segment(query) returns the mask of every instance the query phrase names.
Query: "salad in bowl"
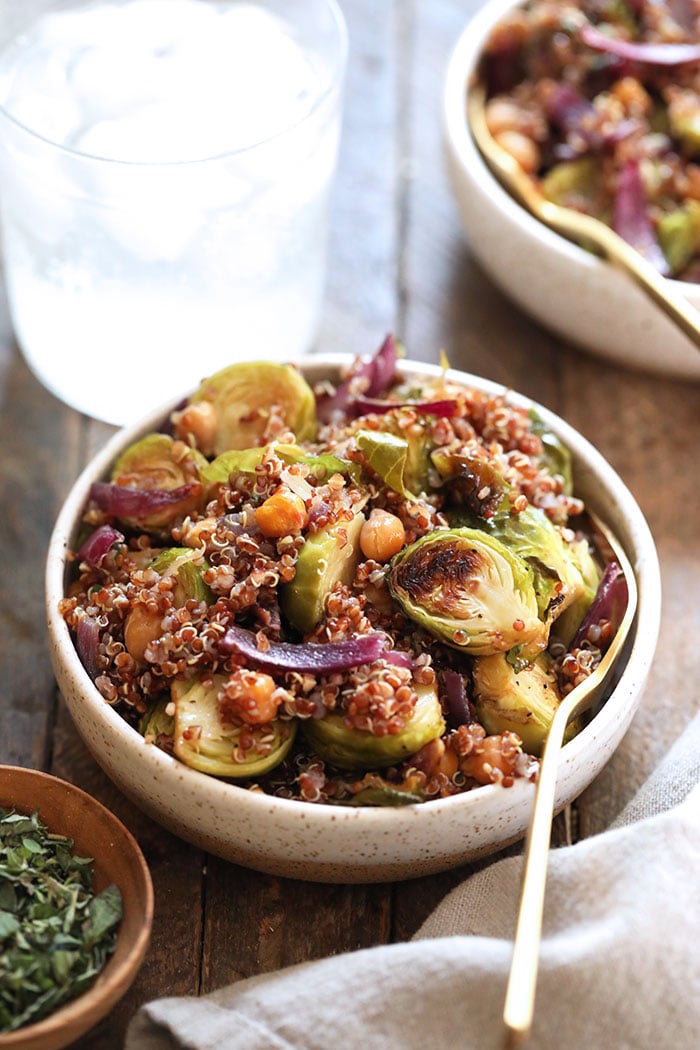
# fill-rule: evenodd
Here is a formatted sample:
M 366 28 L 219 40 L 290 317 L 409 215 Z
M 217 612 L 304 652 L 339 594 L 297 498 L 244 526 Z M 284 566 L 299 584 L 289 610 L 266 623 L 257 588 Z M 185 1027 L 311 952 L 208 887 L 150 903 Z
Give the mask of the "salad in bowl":
M 413 374 L 397 364 L 400 348 L 390 335 L 371 359 L 357 360 L 338 379 L 309 382 L 292 364 L 235 363 L 207 379 L 157 427 L 121 448 L 106 477 L 90 481 L 70 554 L 70 578 L 59 608 L 82 664 L 103 702 L 141 735 L 144 746 L 161 751 L 191 769 L 264 796 L 336 807 L 398 807 L 447 799 L 490 784 L 502 789 L 532 778 L 559 699 L 594 670 L 624 611 L 627 589 L 620 569 L 593 544 L 582 501 L 573 491 L 570 452 L 536 411 L 495 392 L 457 383 L 445 369 Z

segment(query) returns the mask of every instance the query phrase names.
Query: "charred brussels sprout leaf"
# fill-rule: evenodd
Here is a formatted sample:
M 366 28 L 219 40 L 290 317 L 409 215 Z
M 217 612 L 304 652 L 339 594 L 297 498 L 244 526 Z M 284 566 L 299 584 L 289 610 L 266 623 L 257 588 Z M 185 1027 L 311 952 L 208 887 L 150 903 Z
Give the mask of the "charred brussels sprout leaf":
M 175 577 L 173 597 L 176 607 L 183 607 L 188 600 L 192 599 L 210 604 L 212 600 L 212 595 L 201 574 L 208 566 L 206 561 L 198 551 L 186 548 L 170 548 L 160 552 L 153 562 L 151 567 L 162 577 Z
M 361 470 L 360 465 L 340 458 L 330 453 L 309 454 L 297 446 L 293 445 L 278 444 L 274 447 L 276 454 L 285 462 L 289 464 L 301 463 L 309 467 L 309 475 L 321 482 L 325 482 L 332 474 L 339 474 L 349 476 L 356 482 L 360 479 Z
M 477 518 L 488 520 L 499 514 L 510 514 L 511 505 L 507 495 L 511 489 L 490 462 L 479 458 L 453 454 L 443 449 L 437 449 L 432 454 L 432 462 L 443 480 L 448 502 L 452 505 L 464 508 Z
M 316 410 L 313 392 L 299 372 L 291 366 L 266 361 L 231 365 L 203 381 L 198 391 L 190 398 L 190 403 L 206 401 L 212 405 L 216 419 L 216 431 L 212 449 L 216 455 L 229 450 L 245 450 L 260 444 L 268 421 L 270 406 L 277 406 L 281 412 L 285 423 L 300 442 L 314 437 L 316 426 Z
M 406 614 L 436 637 L 473 655 L 481 655 L 504 651 L 528 643 L 539 649 L 546 645 L 546 628 L 539 618 L 532 572 L 525 562 L 498 540 L 477 529 L 436 530 L 412 544 L 394 558 L 388 578 L 391 592 Z
M 177 681 L 172 684 L 171 693 L 175 707 L 174 726 L 174 753 L 183 763 L 201 772 L 216 776 L 238 779 L 261 775 L 271 770 L 283 760 L 291 748 L 296 730 L 296 723 L 277 720 L 267 725 L 239 727 L 224 723 L 220 716 L 217 695 L 226 680 L 221 676 L 215 676 L 206 684 L 201 681 L 184 682 Z M 239 744 L 242 732 L 253 739 L 253 746 L 245 751 L 245 757 L 239 758 Z
M 155 433 L 146 436 L 125 450 L 114 465 L 110 479 L 119 487 L 147 492 L 166 492 L 190 486 L 193 481 L 199 482 L 202 469 L 206 466 L 206 459 L 194 449 L 187 449 L 182 453 L 182 443 L 175 443 L 170 436 Z M 198 483 L 181 500 L 133 517 L 118 516 L 124 523 L 133 528 L 162 530 L 177 518 L 181 518 L 197 509 L 202 501 L 202 486 Z
M 375 769 L 391 766 L 412 755 L 431 740 L 441 736 L 445 729 L 445 725 L 439 701 L 434 686 L 417 686 L 418 701 L 412 715 L 401 732 L 393 735 L 377 736 L 368 731 L 348 728 L 340 714 L 331 713 L 318 720 L 310 719 L 303 722 L 303 731 L 313 751 L 326 761 L 339 768 L 352 770 Z
M 478 717 L 488 734 L 500 734 L 506 731 L 514 732 L 522 739 L 524 751 L 537 756 L 541 755 L 554 714 L 560 702 L 555 676 L 544 656 L 517 671 L 502 653 L 475 659 L 473 669 L 474 698 Z M 564 741 L 571 739 L 580 728 L 579 722 L 571 722 L 567 729 Z
M 241 474 L 255 474 L 255 469 L 262 461 L 265 450 L 263 446 L 250 449 L 230 450 L 222 453 L 204 467 L 201 473 L 203 481 L 209 485 L 226 484 L 231 476 L 236 477 Z
M 326 599 L 337 583 L 350 583 L 354 576 L 359 556 L 359 537 L 365 518 L 360 512 L 349 522 L 341 522 L 326 527 L 306 539 L 297 559 L 295 577 L 280 587 L 281 606 L 290 623 L 303 634 L 308 634 L 320 621 L 323 615 Z

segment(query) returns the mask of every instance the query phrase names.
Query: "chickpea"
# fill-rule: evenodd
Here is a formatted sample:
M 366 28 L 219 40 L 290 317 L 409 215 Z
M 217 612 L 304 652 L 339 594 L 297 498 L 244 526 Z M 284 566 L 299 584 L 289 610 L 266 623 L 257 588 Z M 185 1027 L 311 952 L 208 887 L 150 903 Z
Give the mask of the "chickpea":
M 234 673 L 229 683 L 225 705 L 228 710 L 249 725 L 265 724 L 275 719 L 282 698 L 273 696 L 276 686 L 272 676 L 259 672 L 242 670 Z
M 162 617 L 160 613 L 149 610 L 145 605 L 137 604 L 129 613 L 126 620 L 124 631 L 124 638 L 126 649 L 135 661 L 144 662 L 146 648 L 152 644 L 162 633 Z
M 512 777 L 514 772 L 519 751 L 514 734 L 506 733 L 502 735 L 492 735 L 484 738 L 477 750 L 460 759 L 459 765 L 462 772 L 468 777 L 475 779 L 481 784 L 489 784 L 497 781 L 504 777 Z
M 534 141 L 520 132 L 512 130 L 504 130 L 493 136 L 500 146 L 514 158 L 525 173 L 533 174 L 539 169 L 541 162 L 540 150 Z
M 435 777 L 442 772 L 450 781 L 457 771 L 459 763 L 458 757 L 454 750 L 446 744 L 443 739 L 437 738 L 424 745 L 410 760 L 411 765 L 422 771 L 429 777 Z
M 176 433 L 179 438 L 186 440 L 191 437 L 199 450 L 208 455 L 214 451 L 214 447 L 218 422 L 216 410 L 209 401 L 200 401 L 187 406 L 179 415 L 175 424 Z
M 497 97 L 488 101 L 486 106 L 485 117 L 488 129 L 493 137 L 503 131 L 518 130 L 520 123 L 520 111 L 517 105 L 509 99 Z
M 403 524 L 397 516 L 381 509 L 374 509 L 369 518 L 362 527 L 360 535 L 360 546 L 365 557 L 380 562 L 386 562 L 405 545 L 405 530 Z
M 308 516 L 304 500 L 285 487 L 281 487 L 259 507 L 255 510 L 255 519 L 258 526 L 265 536 L 272 538 L 276 538 L 298 533 L 304 528 L 308 520 Z

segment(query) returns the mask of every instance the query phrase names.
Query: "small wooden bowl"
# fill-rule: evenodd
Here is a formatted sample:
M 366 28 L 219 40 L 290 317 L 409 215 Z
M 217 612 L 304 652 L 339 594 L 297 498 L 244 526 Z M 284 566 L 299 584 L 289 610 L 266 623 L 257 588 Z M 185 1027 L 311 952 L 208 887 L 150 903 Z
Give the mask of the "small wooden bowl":
M 100 803 L 68 782 L 41 772 L 12 766 L 0 766 L 0 807 L 30 814 L 36 811 L 50 831 L 72 838 L 76 855 L 94 858 L 93 887 L 97 893 L 113 882 L 120 889 L 123 901 L 123 917 L 119 928 L 115 952 L 89 989 L 42 1020 L 11 1033 L 0 1035 L 0 1050 L 59 1050 L 75 1040 L 105 1016 L 131 985 L 142 962 L 149 942 L 153 915 L 153 887 L 147 864 L 135 839 L 119 820 Z

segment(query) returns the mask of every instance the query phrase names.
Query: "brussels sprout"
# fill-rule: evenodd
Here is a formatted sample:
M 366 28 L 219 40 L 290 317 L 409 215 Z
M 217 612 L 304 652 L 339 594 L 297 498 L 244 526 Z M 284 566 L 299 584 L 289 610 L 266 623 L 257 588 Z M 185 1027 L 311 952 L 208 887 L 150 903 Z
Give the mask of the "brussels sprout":
M 600 165 L 595 157 L 587 156 L 573 160 L 561 162 L 553 166 L 541 180 L 540 187 L 544 196 L 554 203 L 567 207 L 575 207 L 601 217 L 601 188 Z
M 309 474 L 322 483 L 334 474 L 347 475 L 355 481 L 359 480 L 361 472 L 360 465 L 340 458 L 330 453 L 309 454 L 296 445 L 278 444 L 274 446 L 276 454 L 284 461 L 290 464 L 301 463 L 309 467 Z
M 657 232 L 660 245 L 671 270 L 674 275 L 682 272 L 696 253 L 700 252 L 700 201 L 688 200 L 683 208 L 676 209 L 661 217 L 657 226 Z
M 406 614 L 438 638 L 473 655 L 483 655 L 507 650 L 525 643 L 541 650 L 546 644 L 546 628 L 539 618 L 532 571 L 525 562 L 497 539 L 477 529 L 436 530 L 420 539 L 394 557 L 388 579 L 390 590 Z
M 170 696 L 164 696 L 151 705 L 141 719 L 139 725 L 139 732 L 145 737 L 151 738 L 156 742 L 165 737 L 171 743 L 174 734 L 175 726 L 174 716 L 166 710 L 170 707 Z
M 202 469 L 207 465 L 206 459 L 195 449 L 186 449 L 181 455 L 182 443 L 177 444 L 178 454 L 174 453 L 175 443 L 170 436 L 153 432 L 127 448 L 117 460 L 112 470 L 111 479 L 117 486 L 146 492 L 157 491 L 169 491 L 188 486 L 194 480 L 198 480 Z M 182 500 L 154 509 L 147 509 L 132 518 L 118 515 L 123 522 L 133 528 L 162 530 L 177 518 L 181 518 L 197 509 L 203 500 L 201 485 L 197 484 L 193 491 L 184 493 Z M 148 499 L 144 498 L 144 505 L 148 508 Z
M 388 487 L 409 499 L 414 499 L 416 495 L 407 488 L 405 477 L 409 456 L 409 446 L 407 441 L 389 432 L 377 431 L 359 431 L 356 436 L 358 448 L 365 454 L 369 466 Z
M 162 577 L 176 576 L 176 580 L 173 592 L 173 599 L 176 607 L 183 607 L 189 598 L 210 604 L 212 600 L 211 591 L 202 578 L 202 573 L 208 566 L 206 560 L 202 558 L 198 551 L 187 548 L 171 548 L 160 551 L 150 566 Z
M 571 455 L 568 449 L 553 432 L 549 431 L 545 422 L 539 417 L 535 411 L 531 410 L 529 414 L 532 421 L 532 432 L 539 436 L 543 447 L 542 453 L 539 458 L 541 465 L 545 467 L 552 476 L 560 475 L 564 483 L 563 490 L 567 495 L 571 495 L 573 491 L 573 480 L 571 460 Z
M 541 754 L 555 712 L 560 702 L 555 676 L 544 654 L 521 670 L 515 670 L 502 653 L 475 658 L 473 666 L 473 694 L 478 717 L 488 734 L 500 734 L 506 731 L 515 732 L 521 738 L 525 752 L 537 756 Z M 579 722 L 571 722 L 566 731 L 565 741 L 571 739 L 580 728 Z
M 234 364 L 204 380 L 189 402 L 209 401 L 216 412 L 216 431 L 212 449 L 216 455 L 229 450 L 244 450 L 259 444 L 267 423 L 267 411 L 270 406 L 279 406 L 286 424 L 300 441 L 313 438 L 316 427 L 316 410 L 313 392 L 299 372 L 291 366 L 268 361 Z
M 342 715 L 335 713 L 326 714 L 322 719 L 309 719 L 302 723 L 304 733 L 313 751 L 330 764 L 343 769 L 375 769 L 393 765 L 413 754 L 431 740 L 441 736 L 445 730 L 445 724 L 436 691 L 434 686 L 414 686 L 419 698 L 412 715 L 400 733 L 377 736 L 368 731 L 349 728 L 345 725 Z
M 226 680 L 224 676 L 214 676 L 205 683 L 199 680 L 188 682 L 174 681 L 171 687 L 171 696 L 175 706 L 174 727 L 174 752 L 177 758 L 190 767 L 210 775 L 233 778 L 244 778 L 262 775 L 277 766 L 286 756 L 291 748 L 296 730 L 296 723 L 277 720 L 269 725 L 237 727 L 221 721 L 217 695 Z M 242 731 L 254 740 L 253 748 L 247 749 L 242 761 L 236 756 Z
M 556 620 L 551 633 L 568 647 L 591 604 L 596 594 L 601 577 L 601 571 L 590 552 L 588 540 L 582 539 L 566 546 L 567 556 L 580 572 L 583 587 L 577 590 Z
M 505 515 L 511 513 L 511 504 L 507 494 L 513 490 L 489 461 L 477 457 L 451 453 L 444 449 L 436 449 L 431 456 L 432 461 L 444 481 L 448 503 L 467 508 L 476 518 L 489 520 L 498 513 Z M 466 517 L 464 523 L 478 527 L 478 522 L 472 518 Z
M 362 513 L 357 513 L 351 521 L 343 521 L 330 525 L 311 536 L 307 537 L 297 559 L 295 578 L 280 587 L 281 607 L 291 624 L 303 634 L 309 633 L 321 621 L 324 611 L 326 598 L 338 582 L 348 584 L 352 581 L 359 558 L 359 537 L 365 520 Z
M 231 450 L 222 453 L 204 467 L 201 472 L 202 480 L 208 485 L 226 484 L 230 477 L 242 474 L 255 474 L 255 469 L 262 461 L 265 451 L 265 447 L 256 447 L 251 449 Z

